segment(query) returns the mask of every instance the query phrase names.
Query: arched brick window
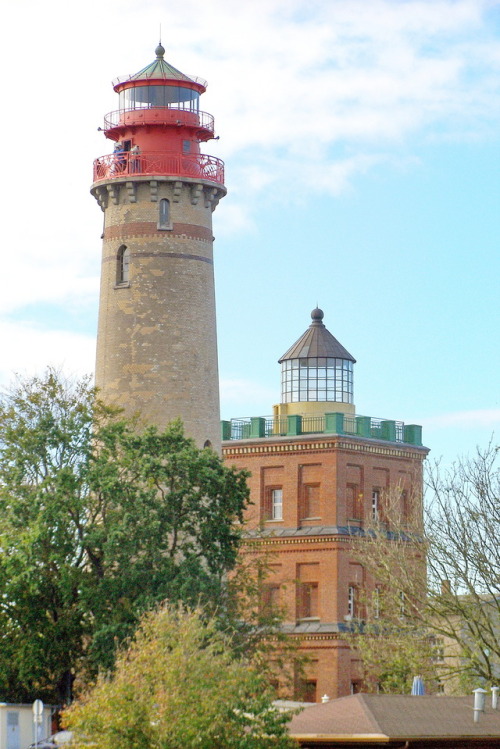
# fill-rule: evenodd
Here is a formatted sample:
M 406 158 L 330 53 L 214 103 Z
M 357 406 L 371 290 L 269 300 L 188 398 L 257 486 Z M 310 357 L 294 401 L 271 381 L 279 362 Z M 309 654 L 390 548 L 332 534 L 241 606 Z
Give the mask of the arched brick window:
M 171 229 L 170 212 L 170 203 L 168 199 L 161 199 L 159 202 L 159 210 L 158 229 Z
M 117 285 L 121 285 L 128 284 L 129 280 L 130 250 L 123 244 L 118 250 L 117 259 L 117 276 L 116 281 Z

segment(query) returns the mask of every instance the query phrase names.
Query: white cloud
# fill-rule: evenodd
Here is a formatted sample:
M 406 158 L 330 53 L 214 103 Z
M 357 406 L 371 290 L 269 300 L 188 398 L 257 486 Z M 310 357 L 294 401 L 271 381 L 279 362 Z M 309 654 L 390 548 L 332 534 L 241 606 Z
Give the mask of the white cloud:
M 0 383 L 6 385 L 11 382 L 15 374 L 23 376 L 30 376 L 41 372 L 48 366 L 63 370 L 66 375 L 82 376 L 93 372 L 95 360 L 95 338 L 64 331 L 42 329 L 41 327 L 5 322 L 0 322 L 0 336 L 3 354 L 0 369 Z
M 111 149 L 97 129 L 106 113 L 118 104 L 108 80 L 137 70 L 152 59 L 161 20 L 167 59 L 186 73 L 207 76 L 210 85 L 201 106 L 214 113 L 221 140 L 208 144 L 206 150 L 227 160 L 232 204 L 223 208 L 225 220 L 217 223 L 219 234 L 253 229 L 253 214 L 266 191 L 266 201 L 301 201 L 315 190 L 336 195 L 352 188 L 357 177 L 382 163 L 398 165 L 398 149 L 411 137 L 422 138 L 468 138 L 496 126 L 499 101 L 500 43 L 490 29 L 488 13 L 498 11 L 499 3 L 483 0 L 255 0 L 251 2 L 186 0 L 181 8 L 165 5 L 163 0 L 125 1 L 119 7 L 93 0 L 86 4 L 70 34 L 60 34 L 61 25 L 71 14 L 64 0 L 21 0 L 8 8 L 9 34 L 2 45 L 3 69 L 16 71 L 5 83 L 4 100 L 16 117 L 1 159 L 10 190 L 3 208 L 10 221 L 4 223 L 0 312 L 8 313 L 39 302 L 66 304 L 77 298 L 87 303 L 97 299 L 102 214 L 88 193 L 93 159 Z M 41 84 L 26 89 L 17 82 L 32 79 L 34 69 Z

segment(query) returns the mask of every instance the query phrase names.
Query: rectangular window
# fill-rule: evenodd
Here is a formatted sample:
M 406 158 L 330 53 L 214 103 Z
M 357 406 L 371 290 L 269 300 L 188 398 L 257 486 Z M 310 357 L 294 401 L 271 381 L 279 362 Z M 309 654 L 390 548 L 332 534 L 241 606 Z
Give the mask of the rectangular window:
M 346 489 L 346 493 L 347 515 L 348 519 L 363 520 L 363 497 L 359 490 L 359 485 L 352 483 L 348 483 Z
M 272 614 L 276 612 L 280 605 L 280 584 L 265 584 L 262 589 L 261 604 L 261 612 L 267 614 Z
M 275 520 L 279 521 L 283 520 L 283 491 L 281 487 L 266 487 L 264 494 L 264 519 L 268 521 L 271 520 Z
M 320 518 L 320 488 L 319 484 L 306 484 L 303 488 L 303 518 Z
M 305 582 L 303 583 L 299 583 L 298 588 L 297 615 L 297 619 L 314 618 L 318 618 L 319 614 L 319 609 L 318 582 Z
M 297 699 L 302 702 L 316 702 L 317 698 L 317 681 L 314 679 L 305 679 L 299 681 L 298 693 L 297 694 Z
M 281 488 L 276 488 L 271 490 L 271 518 L 274 520 L 283 520 L 283 493 Z
M 371 511 L 371 515 L 372 521 L 377 522 L 379 519 L 379 509 L 380 489 L 373 489 L 372 492 Z
M 380 616 L 380 590 L 377 586 L 373 592 L 373 617 L 377 620 Z
M 400 617 L 404 617 L 405 615 L 405 605 L 406 597 L 404 591 L 400 591 L 399 594 L 399 611 Z
M 355 586 L 350 585 L 348 588 L 348 615 L 351 619 L 356 617 L 357 612 L 356 609 L 356 590 Z
M 408 495 L 406 490 L 402 490 L 400 498 L 401 502 L 401 514 L 404 521 L 407 521 L 409 518 Z
M 441 664 L 445 662 L 445 657 L 444 642 L 443 638 L 436 638 L 434 645 L 434 661 Z

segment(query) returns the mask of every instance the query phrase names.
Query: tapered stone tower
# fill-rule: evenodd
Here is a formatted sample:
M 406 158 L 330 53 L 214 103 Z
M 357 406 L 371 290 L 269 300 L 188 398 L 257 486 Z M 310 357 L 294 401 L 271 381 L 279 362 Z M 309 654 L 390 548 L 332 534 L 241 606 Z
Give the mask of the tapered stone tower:
M 119 108 L 105 116 L 104 135 L 115 143 L 113 153 L 95 160 L 92 190 L 104 213 L 103 249 L 96 368 L 96 382 L 104 401 L 122 406 L 127 414 L 138 413 L 144 423 L 153 423 L 161 427 L 180 416 L 187 432 L 201 446 L 208 444 L 220 450 L 219 399 L 213 261 L 212 213 L 221 197 L 225 196 L 223 161 L 201 153 L 199 144 L 214 137 L 214 117 L 199 110 L 199 98 L 206 88 L 206 82 L 182 74 L 164 60 L 165 49 L 160 44 L 156 50 L 156 59 L 139 73 L 113 83 L 119 98 Z

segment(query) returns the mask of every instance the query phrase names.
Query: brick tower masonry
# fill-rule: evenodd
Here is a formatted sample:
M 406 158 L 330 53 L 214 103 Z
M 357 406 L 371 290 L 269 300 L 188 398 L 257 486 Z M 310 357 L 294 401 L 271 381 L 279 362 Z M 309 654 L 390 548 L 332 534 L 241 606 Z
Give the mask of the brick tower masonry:
M 214 137 L 213 117 L 199 110 L 199 98 L 207 85 L 198 78 L 189 78 L 163 60 L 164 50 L 160 44 L 156 50 L 156 60 L 134 76 L 115 82 L 114 89 L 119 95 L 119 109 L 105 116 L 104 135 L 115 143 L 114 153 L 95 160 L 92 190 L 104 213 L 103 247 L 96 370 L 96 383 L 105 401 L 123 407 L 128 415 L 138 414 L 141 422 L 157 424 L 161 429 L 174 418 L 182 418 L 186 432 L 200 447 L 209 444 L 220 450 L 219 400 L 213 260 L 212 212 L 225 192 L 222 161 L 200 153 L 199 143 Z

